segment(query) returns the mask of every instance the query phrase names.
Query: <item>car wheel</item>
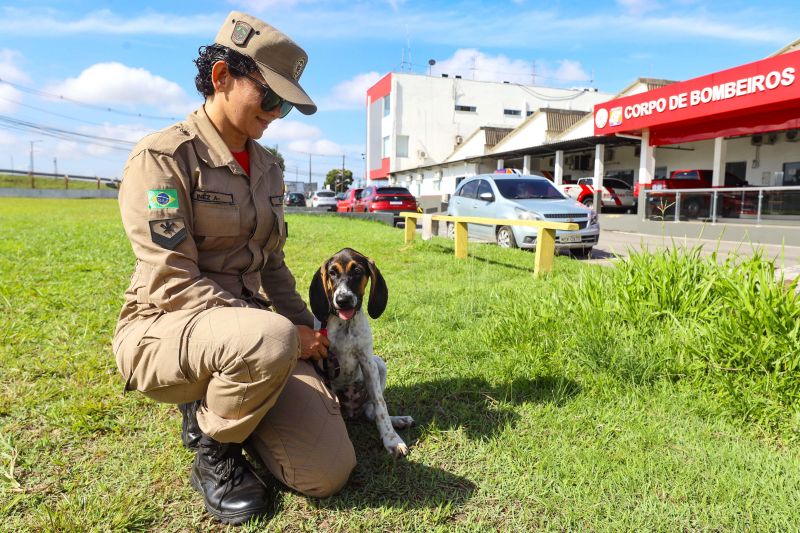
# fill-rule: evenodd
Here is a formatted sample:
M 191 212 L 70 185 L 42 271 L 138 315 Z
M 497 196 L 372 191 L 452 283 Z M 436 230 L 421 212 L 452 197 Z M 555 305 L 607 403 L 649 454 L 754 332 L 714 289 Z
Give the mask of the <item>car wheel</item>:
M 586 247 L 582 248 L 579 248 L 571 249 L 570 252 L 577 257 L 587 258 L 590 257 L 593 247 Z
M 496 237 L 498 246 L 505 248 L 516 248 L 517 246 L 512 230 L 509 226 L 503 226 L 498 229 Z
M 697 199 L 689 199 L 685 204 L 683 209 L 685 214 L 688 218 L 696 218 L 700 215 L 701 207 L 701 202 Z
M 452 240 L 456 239 L 455 238 L 455 224 L 452 222 L 448 222 L 447 225 L 447 237 Z
M 593 208 L 594 206 L 594 197 L 592 196 L 586 196 L 582 201 L 581 203 L 585 206 L 589 208 Z

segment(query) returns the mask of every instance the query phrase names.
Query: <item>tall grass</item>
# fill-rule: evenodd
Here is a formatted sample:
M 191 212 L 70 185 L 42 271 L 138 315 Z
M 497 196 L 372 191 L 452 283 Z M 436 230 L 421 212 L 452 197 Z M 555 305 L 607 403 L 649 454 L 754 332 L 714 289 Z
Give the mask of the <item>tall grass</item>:
M 567 327 L 581 333 L 576 336 L 570 331 L 564 339 L 584 365 L 613 373 L 618 377 L 634 383 L 649 383 L 656 379 L 687 380 L 708 391 L 718 399 L 720 411 L 793 441 L 800 436 L 800 300 L 795 293 L 796 279 L 788 288 L 783 279 L 775 276 L 775 265 L 758 253 L 751 256 L 730 256 L 719 264 L 717 255 L 703 256 L 701 247 L 655 252 L 634 252 L 618 261 L 615 268 L 602 271 L 588 269 L 580 271 L 568 282 L 556 280 L 553 297 L 537 301 L 538 315 L 569 317 L 541 325 L 549 332 Z M 521 301 L 517 303 L 504 326 L 507 337 L 530 338 L 531 317 Z

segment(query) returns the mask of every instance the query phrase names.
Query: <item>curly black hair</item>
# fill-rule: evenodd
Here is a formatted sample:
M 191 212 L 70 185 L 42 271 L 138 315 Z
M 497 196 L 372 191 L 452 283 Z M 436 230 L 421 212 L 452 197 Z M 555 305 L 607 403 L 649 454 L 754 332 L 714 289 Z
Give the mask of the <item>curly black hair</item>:
M 198 73 L 195 78 L 195 85 L 199 93 L 205 97 L 210 96 L 214 94 L 214 89 L 212 81 L 212 69 L 214 64 L 218 61 L 224 61 L 231 70 L 235 71 L 233 75 L 240 74 L 249 74 L 257 70 L 257 65 L 253 59 L 225 46 L 217 44 L 203 46 L 198 49 L 198 58 L 194 60 L 198 70 Z

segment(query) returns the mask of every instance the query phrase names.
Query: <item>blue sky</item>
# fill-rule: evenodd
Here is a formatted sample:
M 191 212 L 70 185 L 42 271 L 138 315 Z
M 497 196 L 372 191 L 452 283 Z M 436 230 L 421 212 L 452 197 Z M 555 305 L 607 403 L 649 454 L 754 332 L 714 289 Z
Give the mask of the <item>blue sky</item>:
M 398 0 L 247 0 L 174 2 L 12 1 L 0 5 L 0 79 L 11 84 L 0 83 L 0 168 L 29 169 L 30 141 L 34 141 L 35 168 L 53 172 L 55 157 L 59 172 L 117 177 L 121 174 L 128 144 L 146 133 L 167 126 L 202 103 L 193 85 L 197 47 L 211 42 L 229 10 L 238 9 L 254 14 L 291 36 L 310 54 L 301 83 L 319 106 L 318 114 L 307 117 L 295 111 L 269 128 L 261 142 L 278 146 L 287 160 L 287 178 L 307 181 L 310 152 L 314 182 L 344 160 L 357 178 L 364 176 L 365 89 L 390 70 L 427 74 L 429 58 L 437 61 L 432 73 L 461 73 L 464 77 L 564 87 L 593 87 L 615 94 L 639 76 L 683 80 L 760 59 L 799 37 L 800 4 L 795 0 L 765 2 L 678 0 L 557 1 L 507 0 L 468 2 Z M 57 139 L 32 129 L 29 124 L 111 139 L 103 142 L 66 134 Z

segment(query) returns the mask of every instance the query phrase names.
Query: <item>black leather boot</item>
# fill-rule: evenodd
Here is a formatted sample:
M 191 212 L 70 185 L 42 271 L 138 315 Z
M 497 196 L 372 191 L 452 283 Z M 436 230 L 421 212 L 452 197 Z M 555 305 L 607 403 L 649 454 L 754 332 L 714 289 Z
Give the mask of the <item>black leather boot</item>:
M 206 510 L 219 521 L 228 524 L 242 524 L 250 518 L 267 513 L 272 506 L 265 488 L 251 470 L 242 453 L 242 444 L 220 443 L 203 433 L 198 443 L 197 454 L 191 473 L 191 485 L 203 495 Z
M 196 412 L 202 402 L 198 399 L 197 401 L 181 404 L 178 407 L 182 415 L 181 438 L 184 446 L 189 449 L 196 449 L 202 434 L 197 421 Z

